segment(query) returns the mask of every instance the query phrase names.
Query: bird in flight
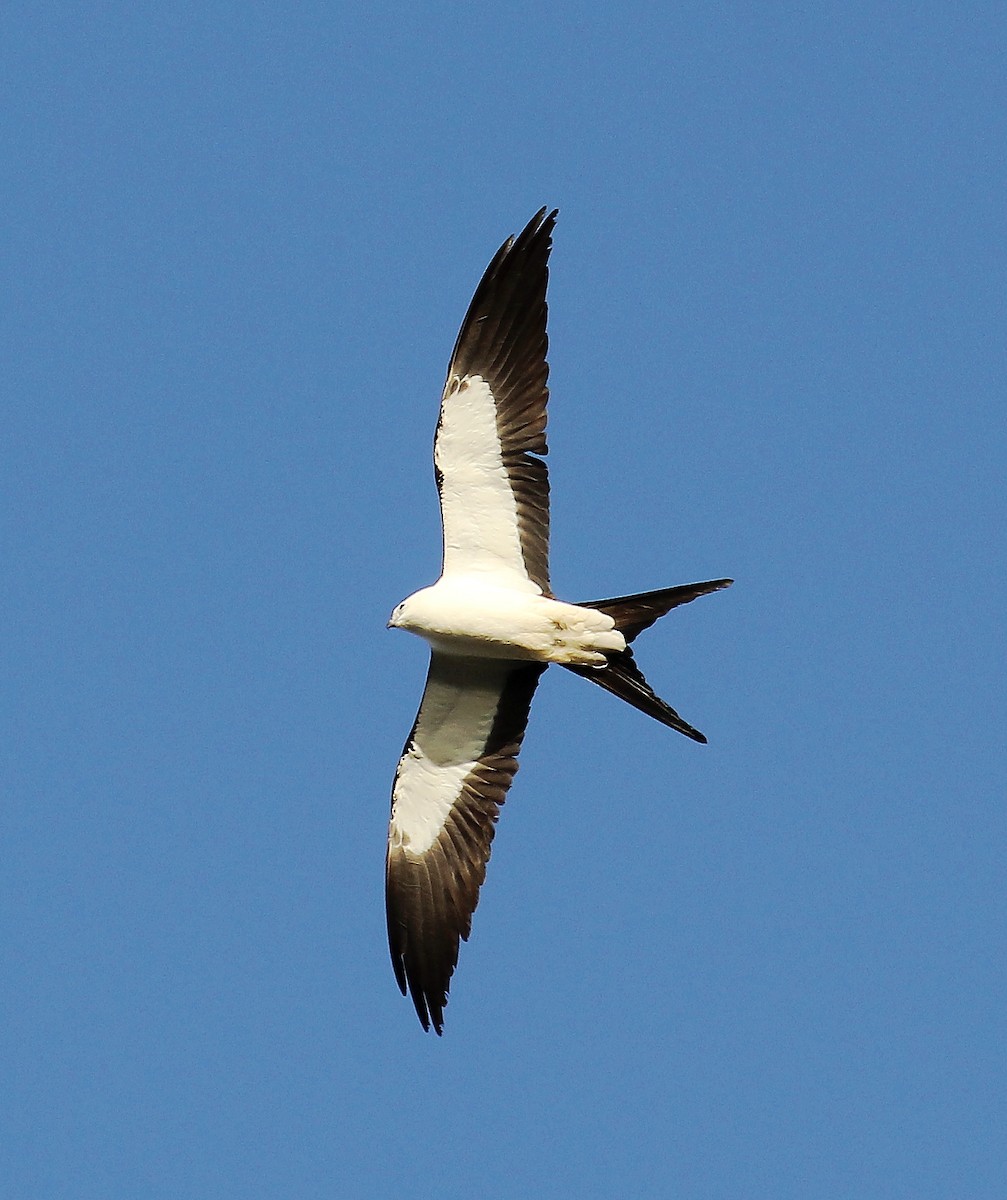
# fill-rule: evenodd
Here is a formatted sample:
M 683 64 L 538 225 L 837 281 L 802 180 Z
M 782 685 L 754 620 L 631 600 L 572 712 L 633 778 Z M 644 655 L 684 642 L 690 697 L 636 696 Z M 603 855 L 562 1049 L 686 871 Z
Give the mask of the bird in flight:
M 411 595 L 395 608 L 388 624 L 426 639 L 432 652 L 423 698 L 394 779 L 386 865 L 386 904 L 389 944 L 396 979 L 404 996 L 408 990 L 423 1028 L 442 1034 L 444 1010 L 461 940 L 468 939 L 500 808 L 513 779 L 535 688 L 546 667 L 554 662 L 599 685 L 656 720 L 700 743 L 707 740 L 650 689 L 628 645 L 668 610 L 731 584 L 724 578 L 576 605 L 555 599 L 549 582 L 549 488 L 546 455 L 548 259 L 557 212 L 541 209 L 518 236 L 507 239 L 491 261 L 473 297 L 451 356 L 435 435 L 434 460 L 443 531 L 442 574 L 436 583 Z

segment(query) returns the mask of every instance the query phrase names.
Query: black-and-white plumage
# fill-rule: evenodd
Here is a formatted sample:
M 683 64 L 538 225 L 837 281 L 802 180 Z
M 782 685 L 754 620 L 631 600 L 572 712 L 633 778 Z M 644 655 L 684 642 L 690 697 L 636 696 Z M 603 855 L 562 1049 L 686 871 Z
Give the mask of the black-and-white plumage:
M 386 871 L 386 898 L 390 952 L 399 987 L 411 996 L 423 1027 L 441 1032 L 450 979 L 457 962 L 460 941 L 468 938 L 500 807 L 513 778 L 535 688 L 548 663 L 557 663 L 595 682 L 661 722 L 698 741 L 706 740 L 652 691 L 636 663 L 628 643 L 671 608 L 729 585 L 726 579 L 576 605 L 555 600 L 549 584 L 549 490 L 546 454 L 548 259 L 556 214 L 542 210 L 497 252 L 478 287 L 458 335 L 443 393 L 433 452 L 443 525 L 442 575 L 437 583 L 410 596 L 396 608 L 388 625 L 420 634 L 431 646 L 430 667 L 420 708 L 397 770 L 393 789 Z

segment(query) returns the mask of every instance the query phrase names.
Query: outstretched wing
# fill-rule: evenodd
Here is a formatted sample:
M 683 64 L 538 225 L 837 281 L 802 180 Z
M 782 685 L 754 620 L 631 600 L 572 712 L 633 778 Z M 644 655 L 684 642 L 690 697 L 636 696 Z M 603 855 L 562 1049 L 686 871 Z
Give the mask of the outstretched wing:
M 441 1033 L 449 983 L 457 961 L 460 941 L 468 938 L 499 811 L 518 766 L 517 755 L 525 732 L 531 700 L 544 665 L 455 657 L 434 652 L 417 718 L 398 767 L 393 788 L 386 871 L 386 905 L 391 958 L 400 989 L 410 994 L 423 1027 Z
M 547 467 L 539 456 L 547 453 L 546 430 L 548 390 L 546 289 L 551 238 L 557 213 L 541 209 L 518 237 L 507 240 L 490 263 L 473 297 L 454 348 L 443 393 L 434 449 L 435 471 L 443 518 L 443 573 L 494 573 L 508 586 L 549 594 L 549 492 Z

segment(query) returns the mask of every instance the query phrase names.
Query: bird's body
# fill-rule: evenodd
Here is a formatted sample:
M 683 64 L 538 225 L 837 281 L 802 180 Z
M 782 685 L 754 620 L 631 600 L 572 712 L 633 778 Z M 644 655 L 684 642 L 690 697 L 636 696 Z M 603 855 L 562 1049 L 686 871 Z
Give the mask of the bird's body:
M 625 638 L 616 630 L 613 617 L 594 609 L 565 603 L 539 593 L 508 587 L 465 574 L 446 574 L 434 585 L 413 594 L 396 609 L 389 624 L 422 636 L 434 650 L 461 656 L 600 667 L 607 664 L 607 653 L 625 650 Z
M 433 454 L 444 528 L 442 574 L 438 582 L 411 595 L 396 607 L 388 624 L 422 636 L 431 647 L 431 662 L 421 706 L 398 767 L 393 790 L 386 872 L 388 931 L 393 964 L 401 991 L 410 993 L 423 1026 L 441 1032 L 449 982 L 457 961 L 459 941 L 468 938 L 499 811 L 515 772 L 532 696 L 542 673 L 551 662 L 587 677 L 662 723 L 698 741 L 706 740 L 651 690 L 636 663 L 628 643 L 669 609 L 730 584 L 719 580 L 581 604 L 564 603 L 552 595 L 549 579 L 549 493 L 546 463 L 546 304 L 547 264 L 556 214 L 541 210 L 516 239 L 508 239 L 491 262 L 473 298 L 456 343 L 442 398 Z

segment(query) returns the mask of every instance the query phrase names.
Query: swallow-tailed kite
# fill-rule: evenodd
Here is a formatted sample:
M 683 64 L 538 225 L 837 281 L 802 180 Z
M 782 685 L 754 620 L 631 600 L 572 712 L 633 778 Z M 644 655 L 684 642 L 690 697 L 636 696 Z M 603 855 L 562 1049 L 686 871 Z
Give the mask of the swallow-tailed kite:
M 670 609 L 731 584 L 722 579 L 582 604 L 561 603 L 551 593 L 548 568 L 549 494 L 546 455 L 548 257 L 557 211 L 540 210 L 517 238 L 508 238 L 488 266 L 465 316 L 449 365 L 435 437 L 434 458 L 443 529 L 442 577 L 397 605 L 388 624 L 422 636 L 432 648 L 429 671 L 419 711 L 394 780 L 386 866 L 386 900 L 389 944 L 396 978 L 403 995 L 408 989 L 423 1028 L 442 1032 L 444 1010 L 461 940 L 468 938 L 499 811 L 514 776 L 533 694 L 546 665 L 556 663 L 598 684 L 660 722 L 701 743 L 707 740 L 652 691 L 635 661 L 628 643 Z

